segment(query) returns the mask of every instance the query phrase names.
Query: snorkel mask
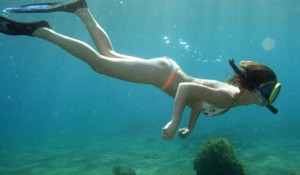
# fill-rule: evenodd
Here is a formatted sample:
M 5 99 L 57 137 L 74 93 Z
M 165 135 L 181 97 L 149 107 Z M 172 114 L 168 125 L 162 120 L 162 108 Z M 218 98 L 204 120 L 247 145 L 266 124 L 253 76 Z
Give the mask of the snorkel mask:
M 258 86 L 252 85 L 254 84 L 250 81 L 248 79 L 239 68 L 235 65 L 234 60 L 235 59 L 230 59 L 229 62 L 230 65 L 238 76 L 245 82 L 248 83 L 249 87 L 254 87 L 254 90 L 252 90 L 256 95 L 259 98 L 264 102 L 264 106 L 266 106 L 272 113 L 276 114 L 278 111 L 276 108 L 271 105 L 276 99 L 279 93 L 281 88 L 281 84 L 279 83 L 268 83 Z

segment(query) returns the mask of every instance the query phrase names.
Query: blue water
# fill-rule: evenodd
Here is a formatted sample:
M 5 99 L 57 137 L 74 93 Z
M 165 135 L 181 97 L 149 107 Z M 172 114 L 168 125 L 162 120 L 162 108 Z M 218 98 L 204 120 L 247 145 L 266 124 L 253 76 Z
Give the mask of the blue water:
M 235 108 L 223 115 L 213 119 L 201 118 L 190 138 L 183 141 L 176 137 L 170 142 L 162 141 L 161 136 L 161 129 L 171 117 L 173 100 L 153 86 L 130 83 L 110 78 L 96 73 L 78 59 L 46 41 L 25 36 L 12 36 L 0 35 L 0 47 L 1 51 L 0 66 L 0 174 L 37 174 L 35 167 L 24 169 L 27 161 L 18 155 L 32 154 L 36 156 L 42 156 L 43 151 L 36 151 L 43 148 L 56 156 L 53 161 L 64 161 L 64 155 L 55 154 L 57 144 L 62 147 L 60 151 L 67 151 L 69 146 L 74 147 L 78 146 L 84 154 L 91 154 L 86 145 L 101 144 L 106 147 L 104 143 L 109 143 L 122 138 L 112 149 L 120 151 L 125 144 L 127 148 L 137 147 L 136 155 L 146 151 L 152 152 L 154 148 L 149 146 L 148 138 L 156 143 L 155 150 L 167 147 L 176 149 L 178 145 L 195 145 L 185 159 L 190 162 L 179 172 L 177 168 L 173 173 L 193 174 L 192 165 L 194 154 L 202 143 L 210 137 L 227 137 L 237 144 L 239 154 L 248 162 L 254 161 L 247 158 L 248 151 L 243 146 L 260 142 L 261 149 L 256 151 L 261 155 L 267 153 L 278 158 L 274 171 L 280 174 L 291 172 L 300 173 L 299 165 L 300 159 L 299 152 L 288 152 L 300 146 L 299 115 L 298 107 L 300 94 L 299 72 L 300 44 L 300 4 L 298 0 L 256 0 L 252 1 L 220 0 L 183 1 L 179 0 L 153 0 L 149 1 L 129 0 L 96 1 L 88 0 L 89 7 L 94 16 L 109 35 L 115 50 L 121 53 L 148 59 L 154 57 L 167 56 L 175 60 L 185 72 L 197 77 L 225 81 L 234 73 L 228 64 L 228 58 L 235 58 L 237 62 L 241 60 L 252 60 L 269 66 L 275 71 L 283 87 L 280 95 L 274 105 L 280 110 L 276 116 L 263 107 L 251 106 Z M 80 20 L 71 14 L 62 13 L 40 14 L 2 14 L 12 19 L 23 21 L 47 20 L 55 30 L 63 34 L 85 41 L 93 46 L 92 41 Z M 0 9 L 8 7 L 40 2 L 35 0 L 17 1 L 1 0 Z M 106 172 L 95 165 L 83 170 L 67 171 L 63 174 L 95 174 L 99 171 Z M 263 167 L 253 167 L 247 167 L 248 174 L 256 174 L 255 169 L 268 169 L 267 165 Z M 144 171 L 142 167 L 138 167 L 133 159 L 131 164 L 136 166 L 140 174 L 158 174 Z M 49 167 L 39 171 L 43 174 L 51 174 L 53 167 Z M 179 161 L 182 156 L 176 157 L 176 151 L 165 154 Z M 293 164 L 285 163 L 282 157 L 289 157 L 293 156 Z M 162 174 L 168 174 L 163 164 L 155 164 L 156 168 L 161 166 Z M 188 109 L 181 124 L 184 125 L 188 116 Z M 257 158 L 254 162 L 265 161 L 261 158 Z M 109 165 L 105 166 L 110 171 L 113 165 Z M 133 142 L 144 138 L 145 142 Z M 263 40 L 272 42 L 263 45 Z M 251 155 L 255 155 L 256 150 L 252 150 Z M 62 166 L 54 166 L 57 171 Z M 106 153 L 110 156 L 110 151 L 106 149 Z M 124 163 L 120 159 L 115 163 Z M 273 145 L 272 150 L 267 146 Z M 14 164 L 17 160 L 21 162 Z M 125 152 L 124 157 L 129 153 Z

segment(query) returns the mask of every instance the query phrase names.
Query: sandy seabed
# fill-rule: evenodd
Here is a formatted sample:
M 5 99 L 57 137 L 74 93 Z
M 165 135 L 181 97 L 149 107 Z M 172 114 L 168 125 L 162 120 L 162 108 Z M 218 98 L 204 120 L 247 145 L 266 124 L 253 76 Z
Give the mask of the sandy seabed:
M 32 142 L 2 143 L 0 148 L 0 175 L 7 175 L 84 175 L 113 175 L 112 170 L 115 165 L 127 165 L 133 168 L 138 175 L 195 175 L 193 168 L 193 161 L 200 146 L 207 141 L 208 137 L 194 135 L 187 139 L 182 140 L 177 137 L 170 141 L 164 141 L 159 137 L 143 135 L 119 135 L 121 136 L 94 137 L 82 139 L 76 138 L 64 140 L 59 140 L 51 138 L 45 139 L 43 142 L 39 141 Z M 300 139 L 281 137 L 283 138 L 276 137 L 265 139 L 264 138 L 252 139 L 229 139 L 234 146 L 236 155 L 243 164 L 245 169 L 246 175 L 287 175 L 292 172 L 300 175 Z M 199 142 L 199 137 L 203 139 Z

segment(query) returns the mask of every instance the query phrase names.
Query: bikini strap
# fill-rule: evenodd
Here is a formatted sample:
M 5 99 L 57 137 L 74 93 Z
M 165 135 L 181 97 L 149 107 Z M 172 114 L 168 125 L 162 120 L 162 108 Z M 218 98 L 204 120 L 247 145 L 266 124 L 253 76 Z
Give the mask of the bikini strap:
M 180 69 L 179 66 L 175 71 L 170 74 L 167 80 L 161 88 L 163 90 L 167 89 L 167 88 L 170 84 L 172 81 L 172 80 L 177 73 Z

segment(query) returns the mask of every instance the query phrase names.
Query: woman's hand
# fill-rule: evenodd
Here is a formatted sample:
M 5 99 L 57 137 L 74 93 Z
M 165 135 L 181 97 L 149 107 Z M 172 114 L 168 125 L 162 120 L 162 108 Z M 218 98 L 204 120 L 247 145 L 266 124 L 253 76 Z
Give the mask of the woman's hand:
M 179 128 L 179 133 L 177 134 L 181 137 L 180 138 L 184 139 L 185 138 L 191 133 L 189 129 L 187 128 L 181 128 L 180 130 Z

